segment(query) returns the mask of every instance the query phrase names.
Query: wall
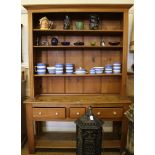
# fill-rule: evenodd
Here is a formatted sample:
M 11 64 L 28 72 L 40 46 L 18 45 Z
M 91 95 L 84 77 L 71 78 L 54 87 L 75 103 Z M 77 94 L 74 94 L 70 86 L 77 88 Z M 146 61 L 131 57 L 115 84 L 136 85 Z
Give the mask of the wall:
M 22 4 L 68 4 L 89 4 L 87 3 L 94 4 L 133 4 L 133 0 L 97 0 L 90 2 L 90 0 L 78 0 L 78 2 L 75 0 L 66 0 L 52 1 L 52 2 L 49 0 L 34 0 L 36 1 L 28 0 L 22 0 Z M 23 60 L 22 67 L 24 67 L 26 71 L 27 82 L 26 84 L 27 88 L 26 92 L 27 96 L 29 96 L 29 92 L 28 73 L 28 27 L 27 12 L 22 6 L 21 8 L 21 23 L 23 24 L 22 33 L 22 48 Z M 71 122 L 61 123 L 63 122 L 46 122 L 45 124 L 44 122 L 43 129 L 46 131 L 50 131 L 54 130 L 59 131 L 63 130 L 64 131 L 68 130 L 73 131 L 75 130 L 75 124 Z M 129 12 L 129 41 L 132 28 L 133 15 L 134 11 L 133 7 L 132 7 Z M 131 66 L 133 63 L 133 55 L 134 54 L 130 53 L 128 55 L 128 70 L 130 70 Z M 104 130 L 107 131 L 111 131 L 112 129 L 112 123 L 110 122 L 105 122 L 104 126 Z

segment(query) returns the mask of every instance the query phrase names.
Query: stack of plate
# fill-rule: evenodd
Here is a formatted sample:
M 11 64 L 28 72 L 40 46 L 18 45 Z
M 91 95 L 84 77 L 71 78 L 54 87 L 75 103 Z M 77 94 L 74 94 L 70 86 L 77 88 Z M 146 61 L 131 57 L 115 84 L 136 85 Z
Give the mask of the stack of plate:
M 86 74 L 86 70 L 85 69 L 80 67 L 81 68 L 78 68 L 75 72 L 75 74 Z
M 113 70 L 113 66 L 109 64 L 105 66 L 105 73 L 110 74 L 111 74 Z
M 95 73 L 98 74 L 103 74 L 104 68 L 105 67 L 92 67 L 95 69 Z
M 35 66 L 37 74 L 45 74 L 46 72 L 46 65 L 43 63 L 37 63 L 37 66 Z
M 121 63 L 114 63 L 113 66 L 113 73 L 118 74 L 116 73 L 121 73 Z
M 69 64 L 69 63 L 65 65 L 66 73 L 67 74 L 73 74 L 73 70 L 74 72 L 73 68 L 73 64 Z
M 95 69 L 93 68 L 90 69 L 90 74 L 95 74 Z
M 48 73 L 51 74 L 55 74 L 55 67 L 53 66 L 49 67 L 47 67 Z
M 63 74 L 64 72 L 64 65 L 62 64 L 56 64 L 55 67 L 55 73 L 58 74 Z

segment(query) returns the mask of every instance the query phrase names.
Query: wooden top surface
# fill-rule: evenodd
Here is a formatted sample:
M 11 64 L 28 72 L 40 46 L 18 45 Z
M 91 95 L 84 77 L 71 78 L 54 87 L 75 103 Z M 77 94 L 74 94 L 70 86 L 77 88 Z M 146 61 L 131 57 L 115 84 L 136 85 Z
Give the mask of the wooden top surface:
M 91 104 L 108 103 L 131 103 L 131 100 L 128 98 L 124 98 L 126 99 L 121 98 L 120 95 L 115 95 L 107 94 L 105 95 L 42 95 L 38 96 L 34 99 L 29 99 L 25 100 L 25 103 L 43 103 L 60 104 Z
M 85 8 L 94 9 L 94 8 L 97 9 L 103 8 L 103 7 L 107 9 L 114 9 L 112 8 L 118 9 L 122 8 L 123 9 L 128 9 L 132 7 L 134 5 L 132 4 L 26 4 L 22 6 L 28 10 L 35 10 L 46 9 L 50 9 L 54 8 L 52 9 L 58 8 L 65 9 L 65 11 L 67 11 L 66 8 L 69 9 L 69 8 L 74 9 L 81 8 L 81 9 Z

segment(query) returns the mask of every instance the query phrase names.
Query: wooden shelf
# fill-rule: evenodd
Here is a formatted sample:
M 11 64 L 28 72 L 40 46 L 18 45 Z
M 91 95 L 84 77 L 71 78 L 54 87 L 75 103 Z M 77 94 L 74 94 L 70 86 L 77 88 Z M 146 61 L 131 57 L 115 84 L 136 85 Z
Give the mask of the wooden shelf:
M 39 32 L 43 33 L 41 32 L 46 33 L 51 33 L 51 34 L 55 33 L 59 34 L 57 33 L 66 34 L 83 34 L 87 35 L 94 34 L 119 34 L 123 33 L 123 30 L 75 30 L 69 29 L 71 30 L 56 29 L 43 30 L 39 29 L 33 29 L 33 32 Z
M 122 46 L 63 46 L 60 45 L 56 46 L 32 46 L 35 48 L 39 48 L 37 49 L 41 48 L 45 48 L 56 49 L 120 49 L 124 47 Z
M 33 103 L 33 106 L 36 107 L 42 107 L 43 105 L 47 107 L 64 107 L 64 103 L 66 105 L 70 104 L 74 104 L 76 108 L 77 107 L 82 107 L 85 105 L 90 106 L 90 104 L 96 104 L 95 107 L 101 106 L 104 107 L 109 107 L 110 104 L 110 107 L 120 107 L 125 103 L 131 103 L 130 98 L 120 98 L 122 97 L 118 94 L 83 94 L 76 94 L 78 95 L 72 94 L 67 95 L 61 94 L 47 94 L 45 95 L 38 95 L 33 99 L 27 98 L 29 99 L 25 100 L 25 103 Z
M 36 74 L 33 76 L 38 77 L 82 77 L 80 76 L 85 77 L 94 77 L 98 76 L 96 77 L 101 76 L 119 76 L 123 75 L 120 73 L 118 74 Z
M 66 133 L 62 132 L 55 132 L 53 133 L 43 133 L 43 134 L 38 136 L 37 139 L 36 144 L 36 148 L 47 148 L 64 149 L 68 149 L 66 148 L 75 149 L 76 147 L 76 135 L 75 133 L 71 133 L 67 132 Z M 116 139 L 106 139 L 108 140 L 104 140 L 103 144 L 102 145 L 102 149 L 103 147 L 106 148 L 120 148 L 121 144 L 121 141 Z M 105 137 L 103 138 L 105 139 Z

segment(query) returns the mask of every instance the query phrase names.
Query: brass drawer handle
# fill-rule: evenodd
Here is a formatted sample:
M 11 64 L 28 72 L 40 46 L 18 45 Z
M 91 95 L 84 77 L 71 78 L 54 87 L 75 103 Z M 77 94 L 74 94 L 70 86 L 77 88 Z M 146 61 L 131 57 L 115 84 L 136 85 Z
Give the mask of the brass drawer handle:
M 54 114 L 57 116 L 60 114 L 57 112 Z
M 42 112 L 39 112 L 38 115 L 42 115 Z
M 78 113 L 77 111 L 76 115 L 80 115 L 79 111 Z
M 113 111 L 113 115 L 117 115 L 117 112 L 115 111 Z
M 102 114 L 99 112 L 97 112 L 98 117 L 100 115 Z

